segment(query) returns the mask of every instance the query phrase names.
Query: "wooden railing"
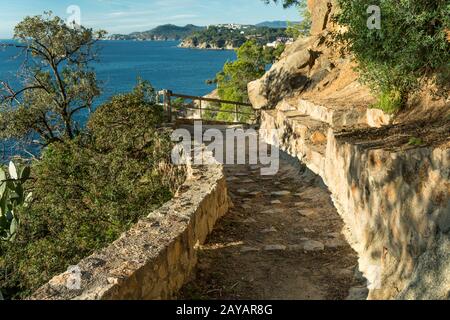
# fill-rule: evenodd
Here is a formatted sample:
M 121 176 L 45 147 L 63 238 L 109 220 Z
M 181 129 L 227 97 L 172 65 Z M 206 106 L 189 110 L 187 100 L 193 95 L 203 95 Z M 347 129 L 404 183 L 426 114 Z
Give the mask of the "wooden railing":
M 191 116 L 192 119 L 204 119 L 203 116 L 205 111 L 209 111 L 215 113 L 225 113 L 234 114 L 234 119 L 233 123 L 244 122 L 257 122 L 257 114 L 251 107 L 253 106 L 249 103 L 247 103 L 211 98 L 174 93 L 169 90 L 164 90 L 159 93 L 163 98 L 163 103 L 164 109 L 171 122 L 175 118 L 183 118 L 181 113 L 191 110 L 198 111 L 198 117 L 195 115 Z M 234 106 L 234 110 L 225 110 L 220 107 L 224 104 Z M 183 103 L 174 103 L 173 98 L 177 98 L 182 99 Z M 219 108 L 215 108 L 211 107 L 211 103 L 219 105 Z M 246 121 L 241 121 L 242 118 L 249 119 Z M 192 103 L 186 103 L 186 100 L 190 100 Z M 186 114 L 184 118 L 190 118 Z M 205 106 L 204 102 L 208 102 L 209 103 Z

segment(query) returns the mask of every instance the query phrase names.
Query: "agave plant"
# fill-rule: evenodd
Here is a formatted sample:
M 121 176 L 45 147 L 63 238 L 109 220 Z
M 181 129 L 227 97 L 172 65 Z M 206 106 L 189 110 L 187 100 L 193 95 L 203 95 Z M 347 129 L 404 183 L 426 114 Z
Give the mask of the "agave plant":
M 31 170 L 29 166 L 23 166 L 20 171 L 11 160 L 8 167 L 9 176 L 1 166 L 0 169 L 0 240 L 7 241 L 13 241 L 15 237 L 19 223 L 19 219 L 16 213 L 17 208 L 21 206 L 25 206 L 31 201 L 31 193 L 25 194 L 23 185 L 30 176 Z

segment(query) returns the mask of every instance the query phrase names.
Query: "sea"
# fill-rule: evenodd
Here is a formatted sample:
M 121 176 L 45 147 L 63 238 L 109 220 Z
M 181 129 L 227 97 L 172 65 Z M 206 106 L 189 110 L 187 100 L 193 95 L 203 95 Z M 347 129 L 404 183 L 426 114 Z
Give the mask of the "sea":
M 94 108 L 107 100 L 112 96 L 116 94 L 128 92 L 136 85 L 138 77 L 149 81 L 156 90 L 167 89 L 177 93 L 198 96 L 206 95 L 215 89 L 215 85 L 207 84 L 206 81 L 214 78 L 217 73 L 221 71 L 225 63 L 236 59 L 236 52 L 227 50 L 205 50 L 182 48 L 178 48 L 179 41 L 102 41 L 98 44 L 99 48 L 98 61 L 92 63 L 92 67 L 95 69 L 102 93 L 95 102 Z M 0 80 L 6 80 L 15 87 L 20 87 L 21 83 L 16 75 L 23 61 L 23 57 L 15 58 L 19 51 L 11 47 L 6 50 L 0 49 Z M 2 153 L 4 159 L 10 158 L 16 150 L 12 147 L 12 143 L 3 141 Z M 80 115 L 83 122 L 89 115 Z M 8 40 L 0 40 L 1 43 Z

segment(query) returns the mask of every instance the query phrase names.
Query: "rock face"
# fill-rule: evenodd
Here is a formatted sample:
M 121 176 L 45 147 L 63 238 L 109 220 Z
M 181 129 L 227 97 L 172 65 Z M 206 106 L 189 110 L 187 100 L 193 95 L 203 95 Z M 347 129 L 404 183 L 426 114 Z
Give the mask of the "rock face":
M 202 42 L 196 42 L 191 39 L 192 38 L 188 38 L 184 40 L 179 44 L 179 47 L 184 48 L 202 49 L 217 50 L 232 50 L 237 49 L 233 44 L 232 42 L 228 41 L 225 42 L 224 45 L 220 46 L 214 43 Z
M 308 76 L 310 68 L 314 62 L 314 52 L 312 51 L 315 42 L 319 39 L 315 37 L 308 38 L 300 39 L 288 48 L 280 61 L 273 65 L 269 72 L 263 78 L 250 83 L 248 86 L 249 98 L 254 108 L 258 109 L 274 105 L 284 96 L 294 91 L 303 91 L 307 86 L 310 80 Z
M 346 225 L 344 232 L 348 241 L 359 255 L 359 269 L 369 281 L 369 299 L 448 299 L 450 295 L 450 140 L 449 102 L 438 104 L 441 118 L 433 122 L 421 122 L 411 117 L 413 111 L 395 118 L 378 110 L 368 108 L 375 100 L 366 87 L 358 83 L 358 76 L 353 70 L 354 64 L 351 57 L 337 55 L 337 48 L 330 44 L 330 31 L 335 27 L 329 19 L 335 9 L 335 1 L 308 0 L 313 19 L 312 36 L 298 40 L 286 49 L 280 60 L 260 79 L 248 84 L 250 99 L 255 109 L 261 109 L 261 134 L 269 144 L 273 144 L 305 163 L 312 171 L 321 176 L 331 192 L 334 204 Z M 413 146 L 407 141 L 418 136 L 427 141 L 421 146 Z
M 318 130 L 313 121 L 307 121 L 309 116 L 294 116 L 288 111 L 271 110 L 262 112 L 262 123 L 260 132 L 268 143 L 277 145 L 283 150 L 300 159 L 314 172 L 320 175 L 331 192 L 333 201 L 346 225 L 345 233 L 348 241 L 359 255 L 359 267 L 371 284 L 375 284 L 371 287 L 369 298 L 378 299 L 406 298 L 411 299 L 446 299 L 450 293 L 450 149 L 443 144 L 427 147 L 406 149 L 404 145 L 392 149 L 397 143 L 382 138 L 376 139 L 356 135 L 351 138 L 330 126 L 321 128 L 327 137 L 325 143 L 317 145 L 312 142 L 309 135 Z M 309 128 L 303 133 L 298 129 L 308 123 Z M 276 129 L 278 135 L 274 135 L 272 129 Z M 448 140 L 449 126 L 446 130 Z
M 311 34 L 314 35 L 318 34 L 329 28 L 330 19 L 335 11 L 336 7 L 336 0 L 307 0 L 308 8 L 311 13 L 312 24 L 311 29 Z
M 249 97 L 255 108 L 273 107 L 284 97 L 294 92 L 302 92 L 307 89 L 314 86 L 328 75 L 335 68 L 340 57 L 330 48 L 326 45 L 329 36 L 328 31 L 332 29 L 331 22 L 331 17 L 335 10 L 335 0 L 308 0 L 308 6 L 312 16 L 312 20 L 311 37 L 300 38 L 286 49 L 279 61 L 273 65 L 269 72 L 261 79 L 252 82 L 248 85 Z

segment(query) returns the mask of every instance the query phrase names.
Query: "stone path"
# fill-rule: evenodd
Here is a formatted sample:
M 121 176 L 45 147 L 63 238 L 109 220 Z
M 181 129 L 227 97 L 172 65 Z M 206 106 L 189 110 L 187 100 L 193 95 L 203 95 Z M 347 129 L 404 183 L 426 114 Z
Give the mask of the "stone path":
M 359 296 L 366 291 L 354 288 L 365 284 L 356 276 L 357 256 L 341 234 L 343 223 L 332 204 L 329 193 L 313 174 L 306 169 L 291 165 L 288 161 L 280 159 L 280 172 L 274 176 L 261 176 L 259 167 L 247 165 L 226 166 L 226 170 L 229 190 L 234 206 L 226 216 L 220 220 L 205 244 L 200 248 L 198 267 L 193 280 L 185 285 L 180 292 L 178 299 L 346 299 L 350 292 Z

